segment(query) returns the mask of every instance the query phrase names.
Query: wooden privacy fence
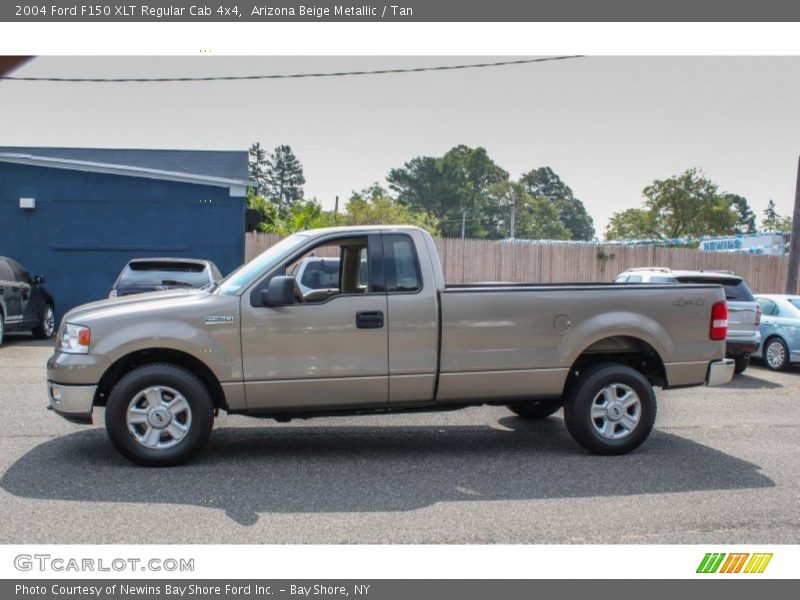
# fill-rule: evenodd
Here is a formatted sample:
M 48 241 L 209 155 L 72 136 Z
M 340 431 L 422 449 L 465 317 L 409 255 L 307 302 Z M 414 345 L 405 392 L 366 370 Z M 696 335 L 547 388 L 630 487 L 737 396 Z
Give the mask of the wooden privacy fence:
M 717 252 L 705 252 L 689 249 L 634 245 L 574 244 L 560 242 L 522 243 L 508 243 L 486 240 L 435 238 L 447 283 L 465 283 L 483 281 L 529 282 L 534 283 L 611 281 L 621 272 L 629 268 L 655 266 L 676 269 L 717 269 L 728 270 L 744 277 L 752 291 L 759 293 L 784 293 L 788 262 L 785 256 L 754 255 Z M 245 260 L 249 261 L 281 239 L 278 235 L 247 232 L 245 242 Z

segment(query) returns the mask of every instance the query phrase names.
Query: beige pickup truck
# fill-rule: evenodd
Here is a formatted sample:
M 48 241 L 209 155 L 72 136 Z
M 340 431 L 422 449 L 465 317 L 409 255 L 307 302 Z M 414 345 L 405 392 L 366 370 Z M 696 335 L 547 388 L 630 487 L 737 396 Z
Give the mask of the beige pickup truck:
M 59 327 L 55 353 L 48 361 L 49 408 L 71 421 L 90 423 L 94 407 L 105 406 L 105 424 L 112 443 L 124 456 L 141 465 L 176 465 L 198 452 L 208 439 L 217 411 L 286 420 L 313 416 L 450 409 L 484 404 L 505 405 L 523 419 L 541 419 L 562 408 L 569 433 L 581 446 L 596 454 L 623 454 L 636 448 L 648 437 L 656 416 L 655 388 L 726 384 L 733 375 L 734 361 L 725 358 L 727 311 L 723 289 L 719 285 L 501 284 L 446 285 L 432 237 L 421 229 L 403 226 L 366 226 L 315 230 L 289 236 L 215 285 L 201 290 L 173 290 L 100 301 L 70 310 Z M 302 291 L 291 275 L 298 263 L 313 255 L 339 257 L 338 287 Z

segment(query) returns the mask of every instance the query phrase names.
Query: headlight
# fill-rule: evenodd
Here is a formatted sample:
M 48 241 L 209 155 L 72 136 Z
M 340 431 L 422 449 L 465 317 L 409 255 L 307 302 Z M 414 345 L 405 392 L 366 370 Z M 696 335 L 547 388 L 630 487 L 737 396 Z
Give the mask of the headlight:
M 88 327 L 66 323 L 64 326 L 59 339 L 59 349 L 63 352 L 77 354 L 88 354 L 88 351 L 91 339 L 91 333 Z

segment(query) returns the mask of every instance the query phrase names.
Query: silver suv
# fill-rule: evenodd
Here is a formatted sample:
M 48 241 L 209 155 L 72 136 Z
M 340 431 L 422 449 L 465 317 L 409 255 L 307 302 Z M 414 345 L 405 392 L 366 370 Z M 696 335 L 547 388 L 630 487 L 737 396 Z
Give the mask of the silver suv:
M 726 355 L 735 360 L 735 373 L 742 374 L 749 364 L 751 354 L 759 349 L 761 342 L 761 335 L 759 329 L 761 314 L 760 308 L 743 278 L 728 271 L 718 271 L 704 270 L 696 271 L 680 270 L 658 267 L 646 267 L 626 270 L 615 278 L 615 283 L 715 283 L 724 287 L 728 308 L 728 331 L 726 339 Z

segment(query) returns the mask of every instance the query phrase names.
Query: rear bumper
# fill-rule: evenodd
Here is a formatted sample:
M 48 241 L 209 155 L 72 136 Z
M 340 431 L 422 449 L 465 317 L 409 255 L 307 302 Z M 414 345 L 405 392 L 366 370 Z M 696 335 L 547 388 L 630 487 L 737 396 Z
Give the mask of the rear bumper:
M 760 347 L 761 343 L 761 335 L 759 331 L 756 331 L 751 334 L 742 334 L 742 332 L 737 332 L 737 335 L 729 335 L 726 341 L 726 354 L 729 356 L 736 356 L 755 353 Z
M 708 386 L 719 386 L 724 385 L 730 382 L 734 374 L 735 362 L 733 359 L 726 358 L 716 361 L 712 361 L 709 366 L 706 382 Z
M 70 421 L 83 424 L 92 424 L 93 404 L 97 386 L 73 385 L 62 385 L 48 380 L 47 384 L 49 404 L 48 408 Z

